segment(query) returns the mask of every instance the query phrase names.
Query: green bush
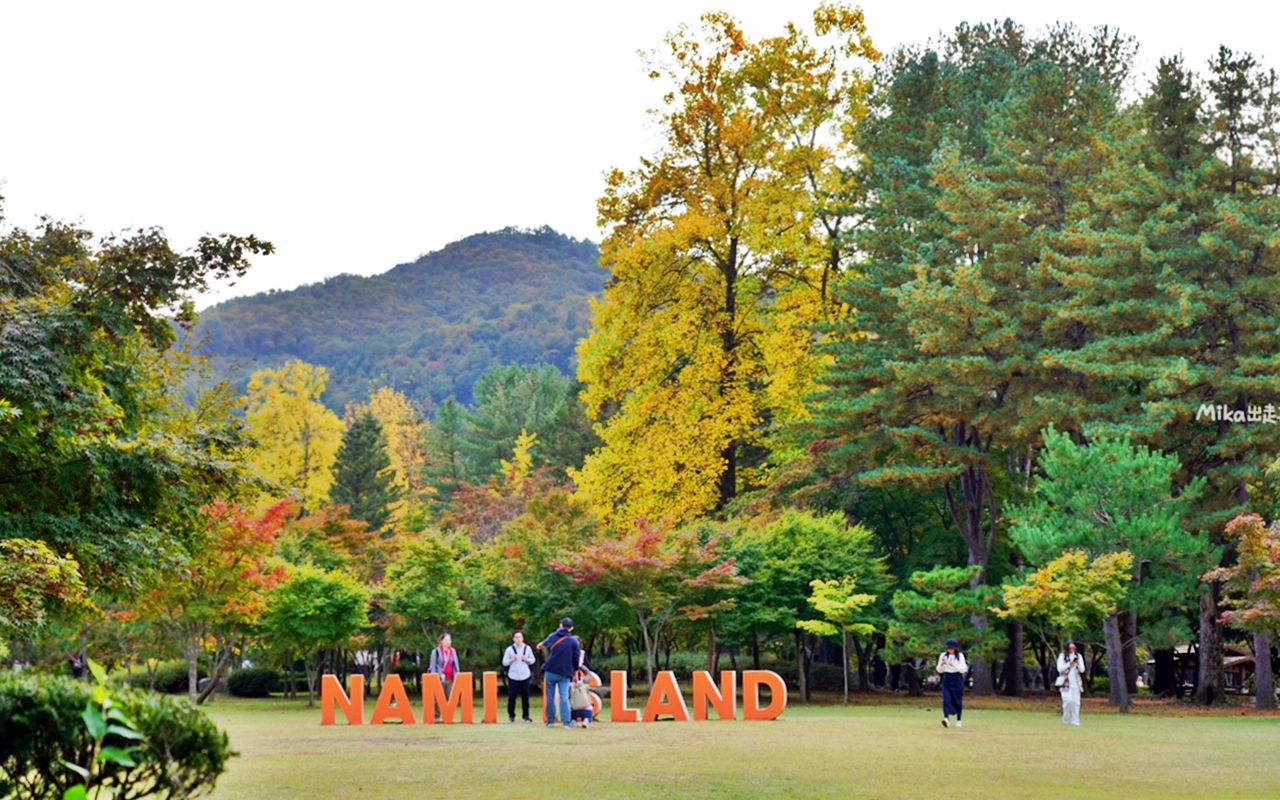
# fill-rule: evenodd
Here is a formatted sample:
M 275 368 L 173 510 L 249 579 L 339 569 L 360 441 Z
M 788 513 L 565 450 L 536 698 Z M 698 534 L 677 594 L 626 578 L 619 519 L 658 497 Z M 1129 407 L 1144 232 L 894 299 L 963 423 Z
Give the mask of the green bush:
M 289 673 L 286 669 L 273 671 L 274 678 L 269 690 L 272 693 L 283 693 L 287 690 Z M 305 671 L 294 671 L 295 681 L 295 685 L 300 691 L 305 692 L 307 684 Z
M 250 697 L 257 698 L 268 697 L 272 688 L 278 680 L 277 671 L 269 668 L 249 668 L 235 671 L 227 680 L 227 684 L 230 694 L 239 697 Z
M 67 787 L 80 782 L 80 776 L 64 766 L 63 760 L 84 765 L 90 759 L 93 743 L 80 716 L 93 696 L 90 684 L 70 679 L 6 674 L 0 677 L 0 797 L 18 800 L 43 800 L 61 797 Z M 103 763 L 101 787 L 121 797 L 193 797 L 211 790 L 232 755 L 226 734 L 218 730 L 203 712 L 183 701 L 136 690 L 112 692 L 116 705 L 131 718 L 137 730 L 144 735 L 135 767 Z M 106 744 L 121 746 L 130 744 L 109 734 Z
M 1092 680 L 1091 694 L 1110 694 L 1110 682 L 1108 677 L 1104 676 L 1096 677 Z
M 156 665 L 154 672 L 154 689 L 167 694 L 181 694 L 187 692 L 189 685 L 188 666 L 185 661 L 167 661 Z M 135 675 L 135 684 L 142 686 L 146 685 L 147 678 L 145 674 L 139 677 Z M 209 676 L 203 666 L 198 666 L 198 677 L 203 678 Z

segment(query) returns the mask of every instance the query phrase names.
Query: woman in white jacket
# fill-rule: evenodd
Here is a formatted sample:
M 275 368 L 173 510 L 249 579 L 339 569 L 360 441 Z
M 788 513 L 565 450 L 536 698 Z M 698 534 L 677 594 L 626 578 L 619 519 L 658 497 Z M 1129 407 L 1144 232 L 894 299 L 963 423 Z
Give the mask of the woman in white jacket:
M 1084 668 L 1083 660 L 1077 650 L 1074 642 L 1068 641 L 1065 651 L 1057 657 L 1057 667 L 1061 681 L 1060 690 L 1062 705 L 1062 720 L 1064 724 L 1079 725 L 1079 715 Z

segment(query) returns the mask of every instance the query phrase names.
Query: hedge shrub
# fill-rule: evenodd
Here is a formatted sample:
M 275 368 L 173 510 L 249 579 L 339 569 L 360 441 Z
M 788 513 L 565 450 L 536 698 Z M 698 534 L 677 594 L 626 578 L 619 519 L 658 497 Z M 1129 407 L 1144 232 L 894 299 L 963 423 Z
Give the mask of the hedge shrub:
M 63 765 L 64 760 L 83 765 L 88 761 L 93 743 L 80 716 L 93 695 L 90 684 L 63 677 L 56 678 L 20 675 L 0 675 L 0 797 L 18 800 L 57 800 L 68 786 L 78 783 L 81 777 Z M 132 720 L 144 737 L 136 767 L 104 764 L 102 787 L 121 797 L 195 797 L 211 791 L 231 755 L 228 738 L 198 709 L 184 701 L 139 690 L 113 691 L 113 700 Z M 109 738 L 106 743 L 123 746 L 130 743 Z
M 157 691 L 169 694 L 183 694 L 187 692 L 189 685 L 188 666 L 185 661 L 167 661 L 156 665 L 154 672 L 154 687 Z M 202 666 L 198 666 L 198 678 L 208 677 L 207 670 Z M 135 682 L 141 685 L 146 685 L 146 678 L 145 674 Z
M 268 697 L 272 689 L 278 680 L 277 670 L 261 667 L 237 670 L 227 679 L 227 686 L 230 694 L 237 697 L 260 698 Z

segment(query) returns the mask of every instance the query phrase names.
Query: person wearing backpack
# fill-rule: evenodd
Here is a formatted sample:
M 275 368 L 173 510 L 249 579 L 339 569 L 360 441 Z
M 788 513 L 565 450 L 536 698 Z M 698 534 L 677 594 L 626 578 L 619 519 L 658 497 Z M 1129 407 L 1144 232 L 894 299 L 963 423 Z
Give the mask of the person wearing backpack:
M 561 723 L 566 728 L 574 728 L 571 716 L 570 693 L 571 679 L 581 658 L 581 649 L 576 638 L 571 635 L 573 620 L 567 617 L 560 621 L 560 627 L 536 646 L 539 651 L 546 649 L 543 672 L 546 703 L 547 727 L 554 727 L 556 721 L 557 697 Z
M 521 700 L 522 708 L 522 718 L 524 722 L 532 722 L 529 713 L 529 690 L 531 679 L 531 666 L 536 660 L 532 649 L 524 641 L 523 631 L 518 630 L 513 633 L 513 644 L 507 647 L 502 660 L 503 666 L 507 668 L 509 722 L 515 723 L 515 708 L 517 695 Z

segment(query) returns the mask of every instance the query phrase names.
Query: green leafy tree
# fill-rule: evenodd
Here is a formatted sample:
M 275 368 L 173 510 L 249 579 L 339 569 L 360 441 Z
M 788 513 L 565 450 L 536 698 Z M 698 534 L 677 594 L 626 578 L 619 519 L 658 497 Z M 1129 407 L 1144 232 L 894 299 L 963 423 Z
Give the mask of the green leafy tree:
M 344 434 L 334 462 L 334 482 L 329 492 L 330 502 L 348 506 L 352 517 L 364 521 L 372 531 L 382 530 L 390 516 L 390 506 L 399 499 L 401 492 L 393 483 L 395 478 L 387 451 L 386 442 L 378 422 L 370 412 L 357 417 Z
M 1046 564 L 1066 550 L 1081 549 L 1093 559 L 1108 553 L 1129 552 L 1133 555 L 1134 575 L 1125 596 L 1104 621 L 1113 702 L 1127 712 L 1130 692 L 1125 676 L 1124 651 L 1135 644 L 1123 637 L 1120 612 L 1132 612 L 1145 620 L 1150 638 L 1175 641 L 1188 633 L 1180 609 L 1194 599 L 1198 577 L 1218 557 L 1204 538 L 1188 533 L 1183 526 L 1190 507 L 1203 489 L 1204 479 L 1196 479 L 1176 496 L 1172 492 L 1173 475 L 1179 468 L 1177 457 L 1130 445 L 1129 439 L 1098 438 L 1086 446 L 1074 443 L 1069 436 L 1050 427 L 1044 431 L 1045 449 L 1038 459 L 1043 475 L 1035 481 L 1035 497 L 1020 510 L 1010 535 L 1033 564 Z
M 812 580 L 837 580 L 848 576 L 866 591 L 880 593 L 891 584 L 883 560 L 875 554 L 872 534 L 864 525 L 849 525 L 842 514 L 788 511 L 775 518 L 745 527 L 732 541 L 731 548 L 739 573 L 751 581 L 736 592 L 739 604 L 724 622 L 726 636 L 757 648 L 761 637 L 767 640 L 794 635 L 801 621 L 819 619 L 809 601 Z M 854 628 L 851 641 L 858 660 L 860 690 L 869 692 L 870 684 L 867 668 L 874 651 L 875 640 Z M 800 643 L 796 641 L 797 667 L 802 679 L 805 675 Z
M 816 620 L 800 620 L 795 624 L 802 629 L 821 636 L 839 636 L 842 647 L 843 701 L 847 706 L 849 691 L 849 656 L 850 632 L 856 632 L 869 638 L 875 632 L 875 625 L 860 620 L 867 607 L 877 599 L 875 595 L 855 592 L 857 581 L 850 576 L 837 580 L 827 581 L 816 579 L 810 583 L 814 593 L 807 600 L 823 618 Z
M 986 612 L 999 601 L 1000 593 L 996 587 L 971 582 L 977 566 L 963 567 L 937 567 L 928 571 L 914 573 L 910 579 L 910 588 L 894 592 L 891 603 L 893 616 L 886 633 L 886 658 L 892 660 L 912 659 L 914 664 L 937 655 L 948 638 L 956 637 L 972 661 L 983 659 L 992 660 L 1007 644 L 1004 634 L 996 629 L 971 626 L 970 619 L 973 615 Z M 910 690 L 915 696 L 921 693 L 919 682 L 912 680 Z
M 611 630 L 629 629 L 632 619 L 628 610 L 623 608 L 602 587 L 586 584 L 575 584 L 570 576 L 549 566 L 561 554 L 579 550 L 600 538 L 600 527 L 586 500 L 567 487 L 553 486 L 529 496 L 522 512 L 504 524 L 492 542 L 481 551 L 481 575 L 485 584 L 492 587 L 494 611 L 508 628 L 523 627 L 532 630 L 554 631 L 559 619 L 568 616 L 574 619 L 577 628 L 589 634 Z
M 42 542 L 24 539 L 0 540 L 0 648 L 7 639 L 32 636 L 44 628 L 50 619 L 62 616 L 76 617 L 97 611 L 80 576 L 78 566 L 73 559 L 58 556 Z
M 1116 610 L 1132 577 L 1133 555 L 1127 551 L 1103 554 L 1091 559 L 1084 550 L 1068 550 L 1026 576 L 1022 583 L 1003 585 L 1003 607 L 993 609 L 1001 618 L 1016 618 L 1035 626 L 1046 647 L 1052 652 L 1059 643 L 1058 637 L 1069 637 L 1092 628 Z
M 88 587 L 135 588 L 171 555 L 180 556 L 182 540 L 200 526 L 199 507 L 239 488 L 244 480 L 242 423 L 202 392 L 190 392 L 201 376 L 188 348 L 173 348 L 179 332 L 195 323 L 192 297 L 217 281 L 245 274 L 251 255 L 272 253 L 272 246 L 252 236 L 203 236 L 189 252 L 177 252 L 160 229 L 145 229 L 99 239 L 81 228 L 44 219 L 36 229 L 9 228 L 0 237 L 0 483 L 0 537 L 43 541 L 53 552 L 74 558 Z
M 428 531 L 418 536 L 388 568 L 385 588 L 386 608 L 391 615 L 391 634 L 393 638 L 418 649 L 429 649 L 435 644 L 437 636 L 460 621 L 463 615 L 463 604 L 460 592 L 462 573 L 459 563 L 459 553 L 451 541 L 439 533 Z
M 309 705 L 314 705 L 315 690 L 327 651 L 344 646 L 367 626 L 368 618 L 368 592 L 352 576 L 340 571 L 327 571 L 308 566 L 298 566 L 289 569 L 289 579 L 270 593 L 267 607 L 260 619 L 260 631 L 270 641 L 292 653 L 312 657 L 304 661 L 307 675 Z

